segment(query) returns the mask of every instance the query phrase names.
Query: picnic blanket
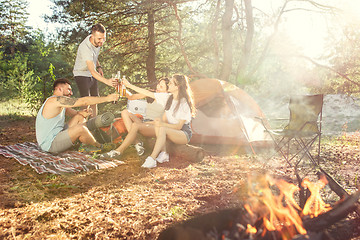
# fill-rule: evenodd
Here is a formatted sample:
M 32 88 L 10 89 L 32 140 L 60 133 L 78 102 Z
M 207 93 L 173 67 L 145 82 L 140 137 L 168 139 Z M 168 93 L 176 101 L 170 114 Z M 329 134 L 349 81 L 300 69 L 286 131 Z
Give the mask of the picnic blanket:
M 117 166 L 124 163 L 122 161 L 116 160 L 111 161 L 109 160 L 97 159 L 93 158 L 89 155 L 75 151 L 67 151 L 62 153 L 56 154 L 52 154 L 41 150 L 36 143 L 28 142 L 23 143 L 19 143 L 14 145 L 4 146 L 0 145 L 0 154 L 6 157 L 11 158 L 15 158 L 20 164 L 24 165 L 28 165 L 32 167 L 36 172 L 40 174 L 47 173 L 58 174 L 71 173 L 75 173 L 83 171 L 87 171 L 97 169 L 103 169 Z

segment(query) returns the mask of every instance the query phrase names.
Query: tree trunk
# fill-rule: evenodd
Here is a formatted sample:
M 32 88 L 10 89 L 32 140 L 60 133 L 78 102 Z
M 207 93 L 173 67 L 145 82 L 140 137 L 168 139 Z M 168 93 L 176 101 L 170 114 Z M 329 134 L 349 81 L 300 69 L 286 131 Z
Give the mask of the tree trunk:
M 153 0 L 151 0 L 150 2 L 149 0 L 148 17 L 148 56 L 146 62 L 146 67 L 148 80 L 150 85 L 154 86 L 156 82 L 155 67 L 155 56 L 156 52 L 155 43 L 155 22 L 154 17 Z
M 242 77 L 246 75 L 245 73 L 247 66 L 249 62 L 251 52 L 252 44 L 254 33 L 254 24 L 253 13 L 252 4 L 251 0 L 244 0 L 245 5 L 246 23 L 247 28 L 246 37 L 243 49 L 243 54 L 240 60 L 239 67 L 238 65 L 237 75 L 239 75 Z
M 170 156 L 170 161 L 172 157 L 183 159 L 190 162 L 198 162 L 202 161 L 205 155 L 205 150 L 200 147 L 195 146 L 187 144 L 183 145 L 175 144 L 167 140 L 166 145 L 166 149 Z M 148 147 L 152 149 L 154 147 L 156 139 L 154 138 L 146 138 L 147 143 Z
M 172 3 L 172 5 L 174 9 L 175 16 L 178 22 L 178 24 L 179 26 L 177 39 L 181 50 L 181 52 L 188 67 L 191 72 L 195 75 L 201 75 L 194 70 L 186 53 L 184 45 L 182 39 L 182 20 L 178 13 L 178 11 L 176 3 Z
M 234 0 L 225 0 L 225 11 L 222 20 L 222 26 L 223 48 L 223 59 L 224 57 L 221 76 L 221 80 L 228 81 L 231 73 L 232 67 L 232 35 L 231 37 L 232 29 L 232 16 L 234 5 Z
M 219 46 L 217 36 L 218 21 L 220 9 L 220 6 L 221 0 L 218 0 L 217 3 L 216 10 L 213 22 L 212 23 L 211 30 L 211 34 L 213 46 L 214 56 L 214 72 L 215 70 L 214 76 L 219 77 L 220 62 L 219 55 Z

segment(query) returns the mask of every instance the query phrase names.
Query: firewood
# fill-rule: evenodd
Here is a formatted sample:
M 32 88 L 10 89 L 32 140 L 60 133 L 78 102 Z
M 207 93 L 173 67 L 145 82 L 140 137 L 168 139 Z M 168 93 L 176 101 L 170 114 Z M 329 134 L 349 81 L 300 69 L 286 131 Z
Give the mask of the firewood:
M 314 231 L 319 232 L 317 231 L 322 231 L 330 226 L 335 223 L 346 217 L 350 213 L 354 211 L 356 211 L 356 204 L 358 200 L 360 197 L 360 190 L 352 195 L 350 195 L 342 202 L 341 202 L 334 206 L 334 208 L 327 212 L 322 214 L 317 217 L 313 218 L 304 218 L 303 221 L 304 227 L 308 230 Z
M 341 187 L 339 183 L 334 180 L 327 172 L 320 168 L 321 172 L 318 173 L 319 178 L 321 174 L 323 174 L 325 175 L 327 180 L 328 180 L 328 184 L 332 191 L 333 191 L 341 198 L 348 198 L 350 195 L 345 189 Z M 355 207 L 355 211 L 360 217 L 360 204 L 357 200 L 354 204 L 356 208 Z

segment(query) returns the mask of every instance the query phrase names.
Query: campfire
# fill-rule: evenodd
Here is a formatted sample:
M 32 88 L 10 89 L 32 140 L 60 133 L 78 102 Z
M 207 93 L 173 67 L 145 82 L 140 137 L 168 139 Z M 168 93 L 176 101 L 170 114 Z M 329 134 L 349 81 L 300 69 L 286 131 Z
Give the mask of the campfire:
M 243 235 L 245 239 L 260 239 L 268 235 L 267 239 L 281 239 L 285 240 L 292 239 L 297 235 L 306 235 L 307 231 L 303 225 L 302 218 L 313 218 L 330 210 L 332 208 L 323 201 L 320 195 L 320 191 L 327 183 L 326 177 L 321 178 L 317 183 L 313 183 L 306 179 L 302 183 L 303 187 L 308 188 L 311 194 L 306 203 L 304 209 L 301 209 L 294 198 L 295 192 L 301 190 L 295 185 L 282 180 L 275 180 L 267 176 L 260 183 L 253 185 L 252 189 L 250 188 L 248 203 L 244 204 L 244 207 L 250 216 L 249 221 L 245 229 L 240 223 L 239 227 L 244 231 L 239 230 L 239 235 Z M 278 194 L 274 194 L 272 188 L 277 187 Z M 275 234 L 275 238 L 271 237 Z
M 360 195 L 360 191 L 338 202 L 332 207 L 324 202 L 321 197 L 321 192 L 328 182 L 324 175 L 316 182 L 312 182 L 307 179 L 303 179 L 302 186 L 312 194 L 308 198 L 304 207 L 300 208 L 295 199 L 296 194 L 300 189 L 295 185 L 282 180 L 276 180 L 268 176 L 264 176 L 256 181 L 249 181 L 248 186 L 249 195 L 242 207 L 235 209 L 229 209 L 218 212 L 211 213 L 192 219 L 180 224 L 167 229 L 161 233 L 158 239 L 181 239 L 185 240 L 189 239 L 240 239 L 244 240 L 251 239 L 286 240 L 315 239 L 332 239 L 325 229 L 336 222 L 341 220 L 356 209 L 356 205 Z

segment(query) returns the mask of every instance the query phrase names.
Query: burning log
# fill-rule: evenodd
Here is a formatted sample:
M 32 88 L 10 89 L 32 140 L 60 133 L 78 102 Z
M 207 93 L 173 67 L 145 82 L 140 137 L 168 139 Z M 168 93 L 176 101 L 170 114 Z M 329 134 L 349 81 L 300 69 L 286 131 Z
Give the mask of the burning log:
M 322 214 L 317 217 L 312 218 L 308 218 L 304 217 L 303 220 L 303 224 L 305 228 L 306 229 L 310 231 L 321 231 L 344 218 L 350 213 L 354 211 L 355 211 L 356 207 L 355 205 L 360 197 L 360 191 L 359 191 L 354 194 L 346 198 L 345 200 L 334 206 L 334 208 L 327 212 Z
M 299 187 L 281 180 L 275 180 L 269 177 L 263 179 L 259 179 L 257 184 L 249 182 L 252 187 L 249 187 L 249 198 L 241 208 L 223 210 L 203 215 L 173 226 L 160 233 L 158 240 L 183 240 L 218 239 L 265 240 L 332 240 L 331 235 L 327 232 L 327 228 L 336 222 L 341 220 L 354 210 L 354 205 L 360 197 L 360 191 L 345 200 L 337 205 L 331 211 L 328 205 L 323 202 L 320 197 L 320 191 L 327 183 L 325 178 L 320 179 L 317 183 L 312 183 L 306 179 L 302 185 L 308 188 L 311 193 L 311 195 L 305 205 L 304 209 L 300 209 L 293 197 L 295 190 L 299 191 Z M 274 195 L 269 186 L 277 186 L 280 193 Z M 301 217 L 299 217 L 303 214 L 309 214 Z
M 291 239 L 294 240 L 334 240 L 325 232 L 311 232 L 306 235 L 298 235 Z
M 322 175 L 324 175 L 328 181 L 328 184 L 332 191 L 334 191 L 341 199 L 347 198 L 350 196 L 345 189 L 342 188 L 339 183 L 338 183 L 325 171 L 321 168 L 320 167 L 321 172 L 317 173 L 320 179 Z M 353 204 L 355 205 L 355 210 L 354 210 L 360 217 L 360 205 L 358 201 L 357 201 Z
M 319 178 L 323 177 L 321 176 L 325 176 L 328 182 L 328 184 L 332 191 L 334 191 L 339 197 L 343 199 L 344 198 L 349 197 L 349 193 L 343 188 L 340 185 L 337 181 L 336 181 L 323 169 L 321 167 L 317 162 L 312 159 L 311 159 L 314 164 L 320 171 L 318 174 Z M 359 217 L 360 215 L 360 205 L 358 201 L 357 202 L 353 204 L 356 206 L 355 211 L 358 215 Z
M 159 234 L 158 240 L 195 240 L 208 239 L 207 234 L 209 238 L 212 234 L 215 239 L 219 239 L 214 235 L 218 234 L 217 230 L 230 230 L 236 223 L 244 221 L 244 220 L 238 218 L 249 217 L 243 209 L 239 208 L 236 209 L 226 209 L 221 211 L 209 213 L 186 221 L 182 223 L 178 224 L 166 229 Z

